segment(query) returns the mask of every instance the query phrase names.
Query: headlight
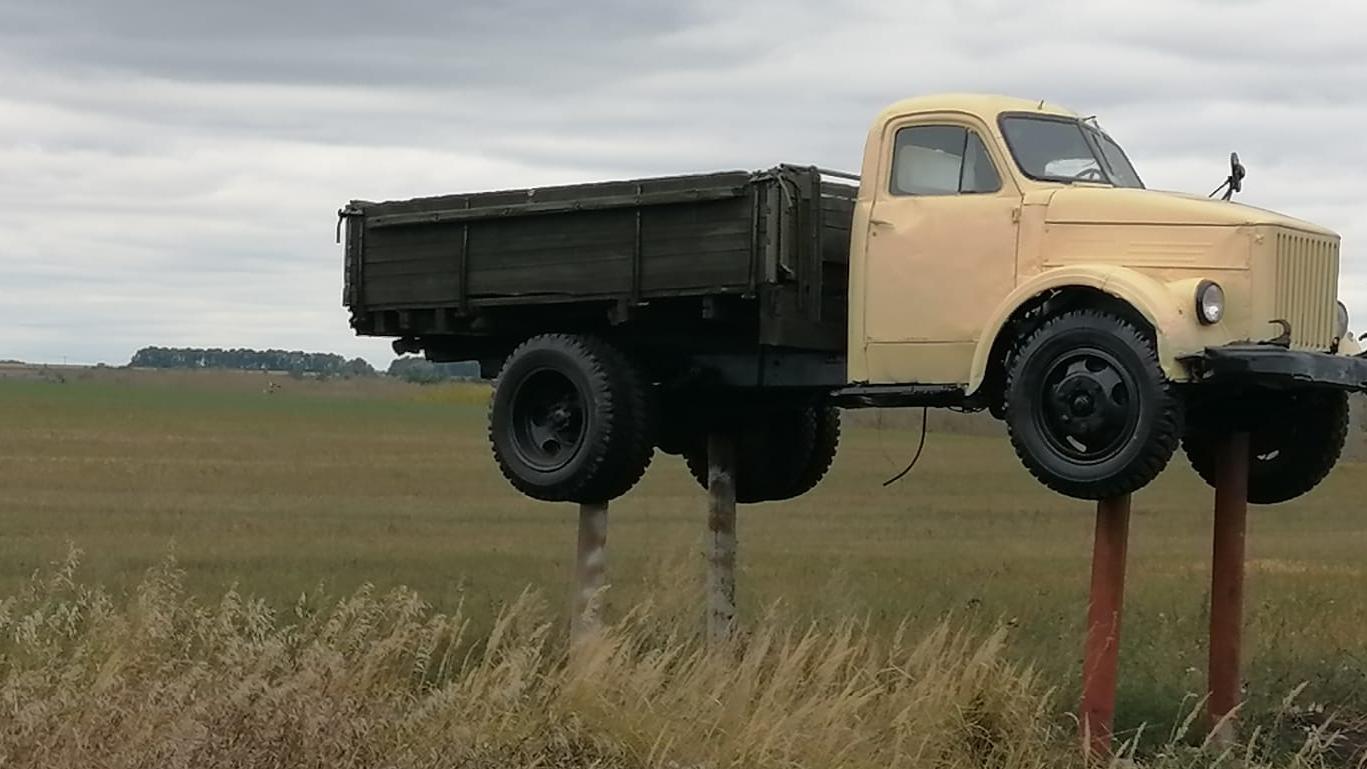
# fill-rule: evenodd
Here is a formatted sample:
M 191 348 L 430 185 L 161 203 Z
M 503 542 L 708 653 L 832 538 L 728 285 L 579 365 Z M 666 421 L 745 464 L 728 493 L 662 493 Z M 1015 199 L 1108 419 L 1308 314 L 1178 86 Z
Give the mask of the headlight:
M 1198 319 L 1205 324 L 1213 324 L 1219 322 L 1223 317 L 1225 301 L 1223 290 L 1216 282 L 1204 280 L 1198 284 L 1195 299 Z
M 1340 300 L 1337 304 L 1337 309 L 1335 333 L 1336 338 L 1341 339 L 1345 337 L 1348 333 L 1349 319 L 1348 311 L 1345 305 Z

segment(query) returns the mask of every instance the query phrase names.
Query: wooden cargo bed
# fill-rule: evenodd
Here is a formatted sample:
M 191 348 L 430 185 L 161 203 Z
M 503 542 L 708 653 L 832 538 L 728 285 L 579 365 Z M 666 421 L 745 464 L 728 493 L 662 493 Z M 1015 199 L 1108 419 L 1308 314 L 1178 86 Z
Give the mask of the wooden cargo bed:
M 479 358 L 539 328 L 600 323 L 629 338 L 675 344 L 723 339 L 731 346 L 760 345 L 830 351 L 844 350 L 849 236 L 856 187 L 825 181 L 815 168 L 782 166 L 762 172 L 732 172 L 454 195 L 379 203 L 354 201 L 340 212 L 346 224 L 345 305 L 351 310 L 353 327 L 359 334 L 399 337 L 405 347 L 442 359 Z

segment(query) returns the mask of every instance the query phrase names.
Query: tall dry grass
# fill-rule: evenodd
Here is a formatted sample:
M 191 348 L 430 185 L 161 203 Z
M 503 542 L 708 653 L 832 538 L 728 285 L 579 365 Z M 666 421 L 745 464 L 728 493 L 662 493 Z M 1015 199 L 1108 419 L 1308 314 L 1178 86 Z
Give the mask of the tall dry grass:
M 1004 630 L 976 638 L 942 625 L 922 634 L 906 628 L 891 638 L 874 636 L 857 618 L 795 628 L 775 609 L 732 645 L 709 651 L 699 637 L 690 589 L 661 591 L 669 603 L 637 607 L 583 644 L 568 649 L 555 613 L 529 592 L 505 606 L 491 630 L 476 637 L 463 614 L 435 614 L 410 590 L 377 594 L 367 588 L 337 602 L 306 595 L 287 613 L 230 591 L 212 606 L 188 598 L 172 560 L 151 571 L 132 595 L 121 601 L 78 580 L 78 553 L 0 603 L 0 767 L 235 767 L 992 767 L 1000 769 L 1081 765 L 1068 724 L 1056 717 L 1048 686 L 1029 670 L 1006 661 Z M 1151 760 L 1156 766 L 1263 765 L 1257 751 L 1240 749 L 1222 754 L 1179 746 L 1179 741 Z M 1333 753 L 1322 730 L 1280 765 L 1317 766 Z

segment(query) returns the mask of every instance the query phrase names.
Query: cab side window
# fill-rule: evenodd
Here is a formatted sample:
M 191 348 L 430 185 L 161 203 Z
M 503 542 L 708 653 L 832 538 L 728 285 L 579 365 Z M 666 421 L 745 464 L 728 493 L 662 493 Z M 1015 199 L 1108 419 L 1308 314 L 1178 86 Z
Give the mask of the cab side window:
M 966 128 L 954 126 L 911 126 L 899 130 L 895 138 L 890 192 L 897 195 L 946 195 L 966 193 L 988 193 L 1000 190 L 1000 178 L 980 137 Z

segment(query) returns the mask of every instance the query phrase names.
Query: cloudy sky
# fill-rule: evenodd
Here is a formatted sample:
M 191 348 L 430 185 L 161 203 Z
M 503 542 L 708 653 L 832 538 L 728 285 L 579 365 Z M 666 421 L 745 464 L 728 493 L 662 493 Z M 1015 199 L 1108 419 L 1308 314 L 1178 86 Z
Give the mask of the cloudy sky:
M 783 161 L 856 169 L 868 120 L 886 103 L 905 96 L 948 90 L 990 91 L 1050 100 L 1093 115 L 1125 146 L 1149 186 L 1207 193 L 1222 180 L 1231 148 L 1250 168 L 1243 200 L 1323 223 L 1344 234 L 1342 293 L 1357 317 L 1367 322 L 1367 144 L 1360 135 L 1367 122 L 1367 3 L 1344 2 L 1100 2 L 681 0 L 658 4 L 620 0 L 432 0 L 359 3 L 348 0 L 0 0 L 0 358 L 122 364 L 141 345 L 284 347 L 362 355 L 382 366 L 391 358 L 385 342 L 352 338 L 340 305 L 341 261 L 333 240 L 334 212 L 348 198 L 378 199 L 677 172 L 764 167 Z

